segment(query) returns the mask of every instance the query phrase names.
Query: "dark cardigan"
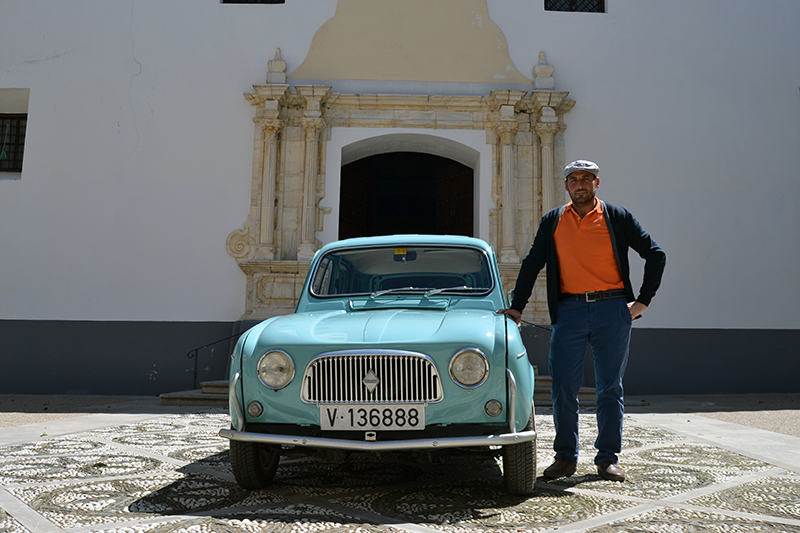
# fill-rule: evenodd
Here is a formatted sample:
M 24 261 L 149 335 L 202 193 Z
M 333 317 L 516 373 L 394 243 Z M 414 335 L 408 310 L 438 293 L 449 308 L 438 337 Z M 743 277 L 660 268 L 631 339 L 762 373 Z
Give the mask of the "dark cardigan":
M 645 305 L 649 305 L 660 285 L 666 262 L 666 254 L 642 227 L 629 211 L 622 207 L 600 201 L 609 230 L 613 250 L 623 280 L 628 302 L 636 300 Z M 530 252 L 522 263 L 516 284 L 511 308 L 522 312 L 530 296 L 538 273 L 546 264 L 547 297 L 551 323 L 556 324 L 560 287 L 559 270 L 554 237 L 557 225 L 566 205 L 550 211 L 542 218 Z M 628 258 L 628 248 L 635 250 L 645 261 L 643 282 L 638 297 L 635 297 L 630 280 L 630 268 Z

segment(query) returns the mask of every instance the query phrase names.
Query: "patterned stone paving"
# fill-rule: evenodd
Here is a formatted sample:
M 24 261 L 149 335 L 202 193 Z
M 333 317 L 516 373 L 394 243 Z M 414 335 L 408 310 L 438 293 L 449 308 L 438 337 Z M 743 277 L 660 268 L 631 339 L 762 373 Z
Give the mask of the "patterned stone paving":
M 511 497 L 502 492 L 502 463 L 489 452 L 440 451 L 435 453 L 400 453 L 306 456 L 283 458 L 273 489 L 260 491 L 243 491 L 233 480 L 228 457 L 228 442 L 216 434 L 230 423 L 226 410 L 217 409 L 186 415 L 164 415 L 142 422 L 60 437 L 45 437 L 30 443 L 0 447 L 0 533 L 37 533 L 44 531 L 139 533 L 193 532 L 432 532 L 640 532 L 800 532 L 800 474 L 628 419 L 625 431 L 625 449 L 620 461 L 630 476 L 624 484 L 600 480 L 593 466 L 594 417 L 590 411 L 581 415 L 582 458 L 576 476 L 549 482 L 539 479 L 536 493 L 529 498 Z M 538 408 L 539 471 L 551 462 L 553 430 L 550 411 Z
M 1 507 L 0 509 L 0 531 L 7 533 L 27 533 L 30 531 L 25 528 L 16 520 L 12 517 L 7 514 Z

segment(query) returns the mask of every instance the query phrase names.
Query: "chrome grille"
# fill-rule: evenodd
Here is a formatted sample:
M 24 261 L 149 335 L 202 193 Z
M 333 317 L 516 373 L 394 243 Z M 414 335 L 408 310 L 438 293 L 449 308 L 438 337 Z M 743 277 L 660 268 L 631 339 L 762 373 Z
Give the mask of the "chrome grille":
M 381 403 L 392 404 L 415 403 L 435 403 L 443 399 L 440 377 L 433 361 L 427 355 L 411 352 L 384 351 L 356 352 L 328 353 L 317 357 L 308 364 L 303 377 L 302 400 L 307 403 L 324 404 L 366 404 Z

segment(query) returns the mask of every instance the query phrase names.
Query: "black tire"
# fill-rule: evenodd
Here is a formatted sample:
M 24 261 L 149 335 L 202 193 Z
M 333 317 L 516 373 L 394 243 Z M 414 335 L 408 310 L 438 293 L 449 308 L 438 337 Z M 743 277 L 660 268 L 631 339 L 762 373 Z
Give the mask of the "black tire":
M 277 470 L 280 454 L 274 449 L 262 444 L 232 440 L 230 440 L 230 458 L 235 479 L 242 488 L 249 489 L 261 489 L 271 485 Z
M 515 495 L 529 495 L 534 493 L 536 477 L 536 439 L 518 444 L 507 445 L 503 447 L 503 473 L 505 489 L 508 494 Z M 533 410 L 524 431 L 535 429 Z

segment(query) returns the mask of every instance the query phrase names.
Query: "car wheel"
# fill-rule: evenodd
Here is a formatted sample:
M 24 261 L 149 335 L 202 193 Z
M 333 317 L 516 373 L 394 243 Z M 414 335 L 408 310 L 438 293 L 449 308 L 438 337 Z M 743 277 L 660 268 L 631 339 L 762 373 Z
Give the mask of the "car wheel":
M 278 452 L 262 444 L 256 443 L 230 440 L 230 458 L 235 479 L 240 486 L 246 489 L 263 489 L 272 483 L 277 469 L 280 456 Z
M 513 495 L 531 495 L 534 491 L 536 476 L 536 439 L 518 444 L 507 445 L 503 447 L 503 475 L 506 492 Z M 535 428 L 533 411 L 524 430 L 529 431 Z

